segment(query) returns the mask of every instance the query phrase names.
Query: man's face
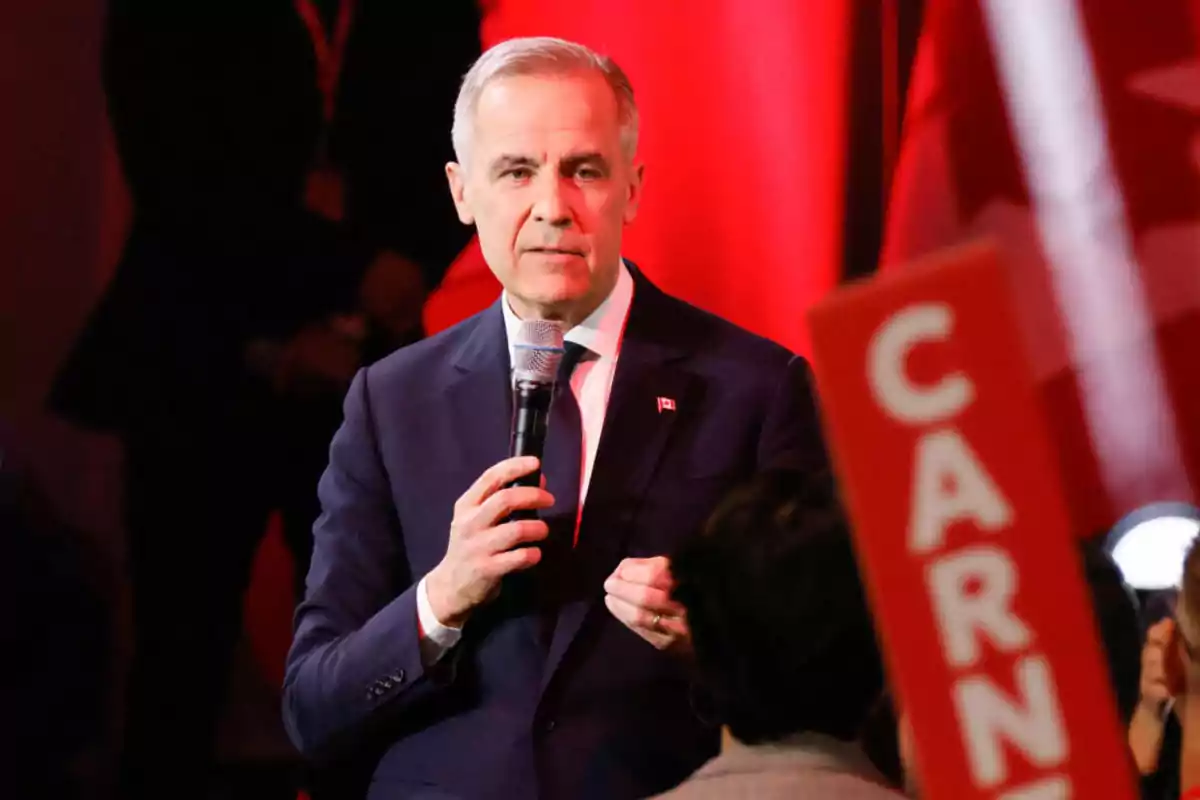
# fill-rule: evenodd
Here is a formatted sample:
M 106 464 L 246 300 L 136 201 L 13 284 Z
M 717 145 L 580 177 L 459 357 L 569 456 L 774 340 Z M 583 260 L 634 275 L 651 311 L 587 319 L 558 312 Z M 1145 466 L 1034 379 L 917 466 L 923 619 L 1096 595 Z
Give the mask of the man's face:
M 488 84 L 478 99 L 466 164 L 447 164 L 447 175 L 460 219 L 467 224 L 475 223 L 486 262 L 508 291 L 513 309 L 522 317 L 561 319 L 577 324 L 606 297 L 616 282 L 623 226 L 634 219 L 640 194 L 641 170 L 622 154 L 617 99 L 602 76 L 591 71 L 562 75 L 502 77 Z

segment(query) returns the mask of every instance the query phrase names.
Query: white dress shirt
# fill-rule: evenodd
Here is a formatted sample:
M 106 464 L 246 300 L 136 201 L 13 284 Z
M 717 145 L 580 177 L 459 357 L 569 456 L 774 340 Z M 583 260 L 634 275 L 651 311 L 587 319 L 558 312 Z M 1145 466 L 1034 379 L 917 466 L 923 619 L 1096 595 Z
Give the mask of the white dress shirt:
M 564 336 L 565 340 L 586 347 L 588 351 L 570 375 L 570 387 L 579 406 L 581 417 L 583 462 L 582 466 L 579 507 L 581 516 L 586 497 L 607 408 L 612 383 L 634 291 L 633 278 L 622 260 L 616 285 L 610 294 L 584 321 L 568 330 Z M 422 660 L 427 664 L 432 664 L 457 643 L 462 630 L 444 625 L 435 617 L 429 602 L 424 577 L 417 587 L 417 606 L 420 625 L 424 635 L 421 641 Z M 509 346 L 510 364 L 512 360 L 513 345 L 521 320 L 511 308 L 505 291 L 501 304 Z

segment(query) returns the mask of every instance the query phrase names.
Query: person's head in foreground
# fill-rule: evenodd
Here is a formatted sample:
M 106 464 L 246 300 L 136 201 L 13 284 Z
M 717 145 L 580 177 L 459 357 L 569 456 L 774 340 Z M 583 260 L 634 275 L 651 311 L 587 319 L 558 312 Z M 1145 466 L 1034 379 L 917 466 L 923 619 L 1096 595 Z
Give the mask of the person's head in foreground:
M 452 135 L 457 160 L 445 168 L 460 221 L 476 226 L 484 258 L 508 293 L 509 303 L 520 318 L 557 319 L 572 326 L 588 316 L 612 290 L 618 277 L 623 226 L 635 219 L 643 170 L 635 161 L 639 117 L 629 79 L 612 60 L 576 43 L 544 37 L 509 40 L 488 50 L 467 73 L 456 105 Z
M 750 485 L 735 492 L 715 512 L 702 535 L 685 544 L 674 559 L 675 597 L 685 608 L 693 636 L 695 660 L 704 689 L 733 742 L 726 752 L 704 767 L 689 782 L 692 790 L 719 796 L 768 796 L 804 790 L 804 796 L 891 796 L 880 777 L 854 742 L 885 681 L 882 665 L 848 530 L 830 478 L 807 479 L 795 472 L 778 471 L 761 474 Z M 748 772 L 769 772 L 771 787 L 746 785 Z

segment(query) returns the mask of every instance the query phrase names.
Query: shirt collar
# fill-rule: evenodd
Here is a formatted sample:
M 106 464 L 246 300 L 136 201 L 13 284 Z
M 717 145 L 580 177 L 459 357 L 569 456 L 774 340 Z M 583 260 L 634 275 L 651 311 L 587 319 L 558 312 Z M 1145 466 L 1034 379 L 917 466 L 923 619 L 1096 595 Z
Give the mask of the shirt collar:
M 599 357 L 612 359 L 616 357 L 624 327 L 632 301 L 634 290 L 634 283 L 628 268 L 622 259 L 619 267 L 616 285 L 610 293 L 588 317 L 565 333 L 564 340 L 581 345 Z M 521 320 L 510 307 L 508 292 L 503 291 L 501 304 L 511 360 L 513 343 L 517 337 Z

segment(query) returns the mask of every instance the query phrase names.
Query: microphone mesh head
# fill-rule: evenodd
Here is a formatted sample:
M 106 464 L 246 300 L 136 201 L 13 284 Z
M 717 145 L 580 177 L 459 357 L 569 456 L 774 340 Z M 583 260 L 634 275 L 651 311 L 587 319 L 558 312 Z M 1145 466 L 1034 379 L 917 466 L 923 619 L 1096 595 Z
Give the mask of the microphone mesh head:
M 564 354 L 564 344 L 563 329 L 560 323 L 546 320 L 528 320 L 520 323 L 513 349 L 513 366 L 514 376 L 518 379 L 552 383 L 556 380 L 558 369 Z

